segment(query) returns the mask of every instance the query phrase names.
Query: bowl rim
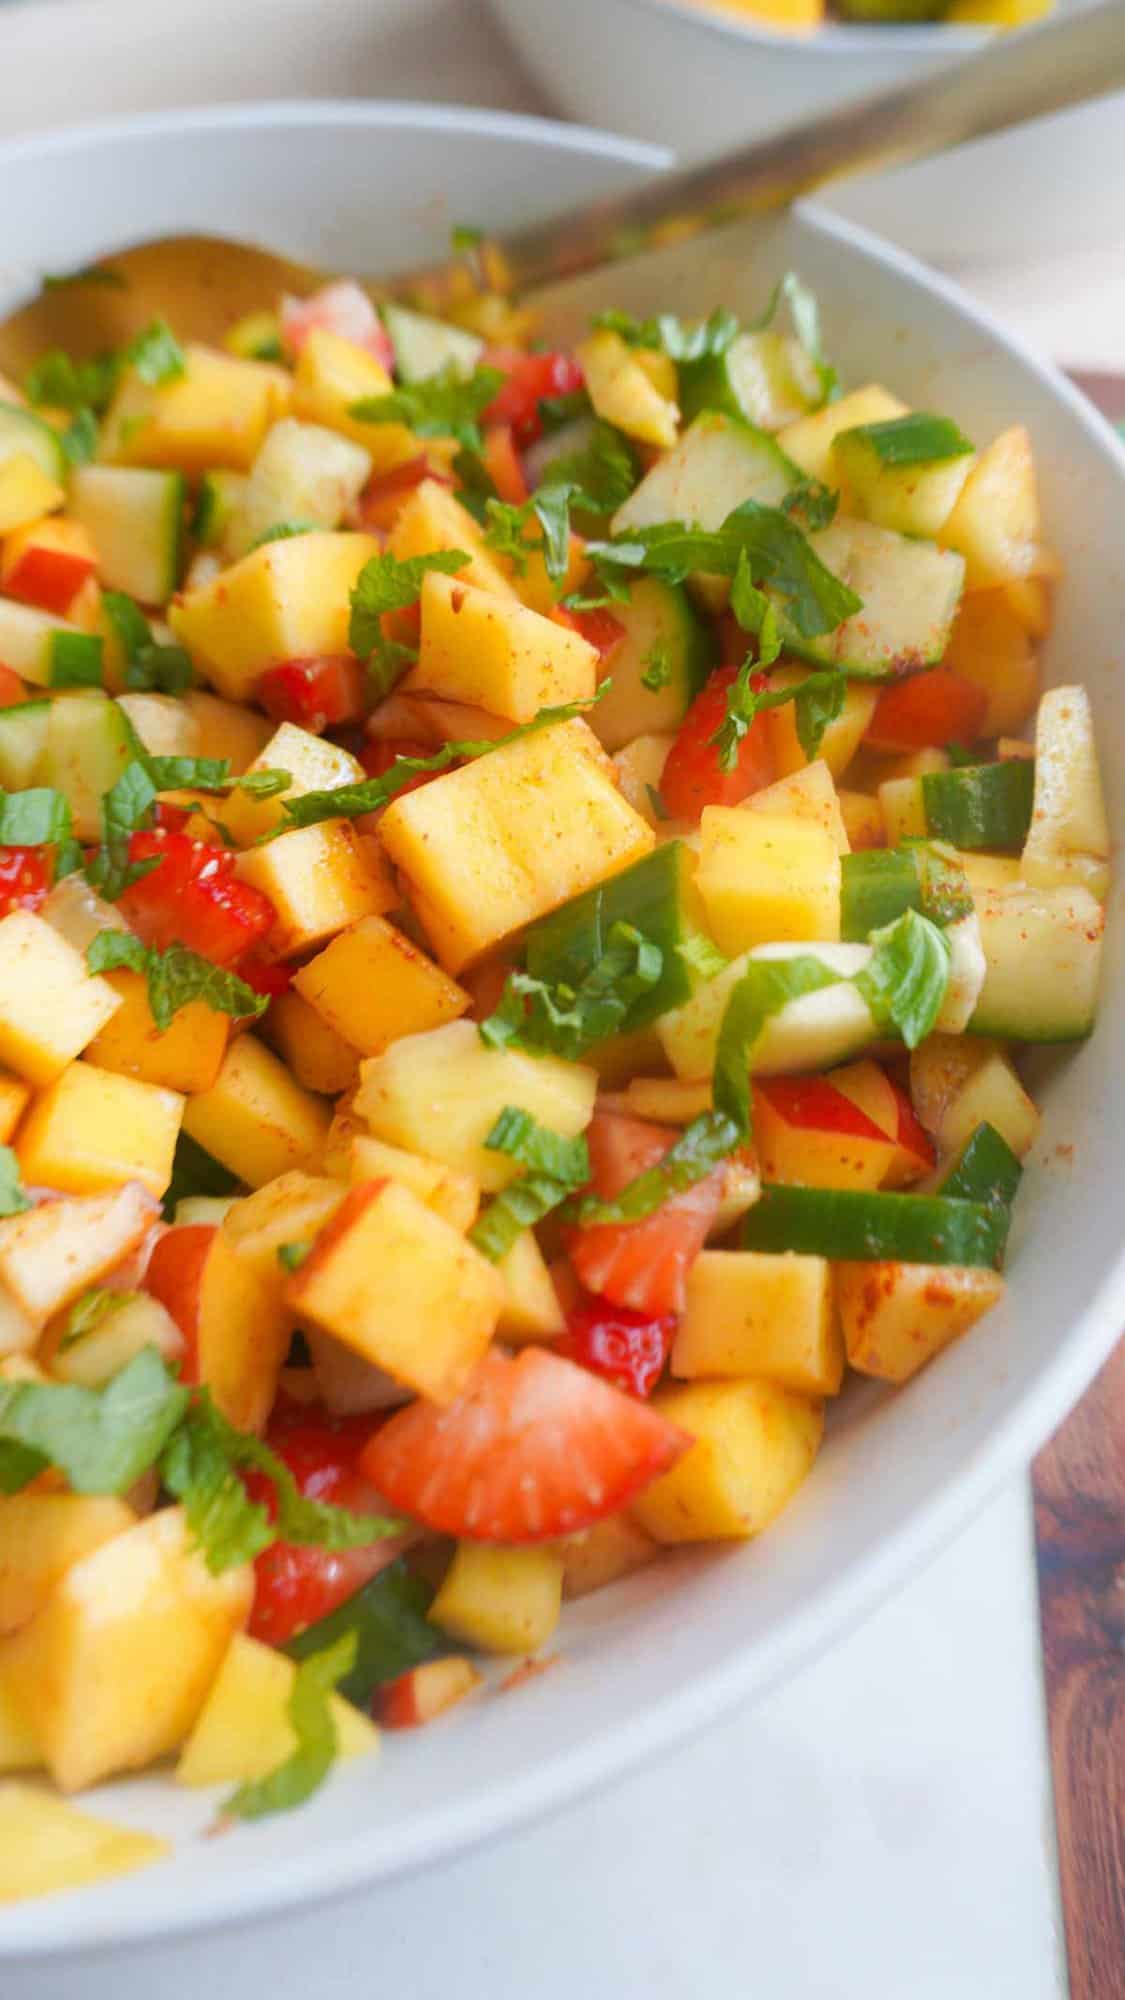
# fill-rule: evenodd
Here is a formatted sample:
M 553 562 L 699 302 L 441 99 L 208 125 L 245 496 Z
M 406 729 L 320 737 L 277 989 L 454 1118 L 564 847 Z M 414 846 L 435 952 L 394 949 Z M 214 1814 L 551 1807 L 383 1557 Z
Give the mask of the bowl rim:
M 626 1725 L 593 1726 L 583 1743 L 547 1755 L 472 1800 L 423 1810 L 403 1829 L 380 1828 L 312 1843 L 302 1857 L 233 1869 L 193 1888 L 190 1906 L 163 1911 L 160 1897 L 136 1896 L 126 1913 L 105 1912 L 95 1889 L 13 1907 L 0 1924 L 0 1963 L 32 1964 L 213 1930 L 310 1908 L 383 1884 L 508 1834 L 607 1785 L 662 1751 L 670 1751 L 747 1698 L 757 1699 L 860 1623 L 907 1574 L 924 1566 L 976 1516 L 999 1487 L 1022 1469 L 1080 1395 L 1116 1343 L 1125 1320 L 1125 1248 L 1048 1366 L 1012 1403 L 954 1481 L 919 1505 L 842 1570 L 838 1581 L 784 1619 L 764 1640 L 704 1667 L 676 1690 L 650 1702 Z M 0 141 L 0 175 L 7 160 L 129 141 L 150 134 L 192 136 L 224 128 L 347 126 L 463 133 L 660 169 L 670 158 L 665 150 L 560 121 L 489 110 L 394 101 L 372 103 L 311 98 L 174 110 L 91 121 L 79 127 Z M 801 220 L 846 252 L 856 252 L 947 302 L 983 336 L 1032 373 L 1072 417 L 1125 483 L 1125 447 L 1084 396 L 1049 363 L 946 278 L 873 233 L 808 203 L 799 203 Z
M 936 22 L 864 24 L 831 21 L 804 35 L 772 28 L 767 22 L 721 10 L 721 0 L 616 0 L 616 4 L 644 14 L 661 13 L 704 35 L 725 41 L 806 55 L 814 59 L 869 58 L 875 54 L 930 57 L 974 54 L 995 37 L 995 31 L 983 25 Z

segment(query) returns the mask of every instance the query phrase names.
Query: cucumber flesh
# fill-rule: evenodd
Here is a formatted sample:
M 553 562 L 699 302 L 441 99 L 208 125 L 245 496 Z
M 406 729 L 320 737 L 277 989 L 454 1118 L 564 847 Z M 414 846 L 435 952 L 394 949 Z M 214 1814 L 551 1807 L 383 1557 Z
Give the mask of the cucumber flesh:
M 463 377 L 472 376 L 480 361 L 485 343 L 475 335 L 434 318 L 388 302 L 381 309 L 384 325 L 394 348 L 396 373 L 403 382 L 414 383 L 430 378 L 450 367 Z
M 944 1197 L 982 1203 L 1007 1215 L 1018 1191 L 1023 1170 L 1019 1159 L 1002 1135 L 990 1123 L 982 1122 L 970 1135 L 956 1160 L 942 1176 L 934 1191 Z
M 1097 899 L 1083 887 L 1018 888 L 988 892 L 976 902 L 986 969 L 983 986 L 970 1025 L 971 1033 L 1024 1042 L 1061 1042 L 1082 1039 L 1092 1031 L 1096 1015 L 1105 915 Z
M 909 849 L 870 849 L 844 855 L 841 860 L 841 939 L 853 942 L 865 942 L 872 931 L 894 922 L 908 910 L 921 908 L 921 886 L 916 865 Z
M 742 1245 L 749 1250 L 820 1255 L 834 1260 L 944 1264 L 972 1267 L 1000 1267 L 1007 1230 L 1007 1217 L 983 1203 L 945 1197 L 767 1184 L 743 1224 Z
M 76 468 L 71 479 L 71 510 L 89 533 L 97 551 L 100 581 L 109 589 L 123 591 L 149 607 L 163 605 L 179 583 L 183 538 L 185 482 L 180 472 L 97 465 Z
M 365 484 L 371 469 L 371 456 L 363 447 L 327 428 L 286 418 L 271 427 L 252 468 L 241 507 L 236 508 L 225 539 L 230 556 L 236 560 L 279 524 L 293 524 L 335 531 Z
M 0 660 L 26 681 L 41 687 L 50 687 L 55 633 L 75 632 L 76 628 L 52 614 L 14 600 L 0 597 Z
M 7 791 L 27 789 L 38 781 L 46 746 L 51 703 L 44 699 L 15 704 L 0 710 L 0 787 Z
M 763 505 L 777 506 L 801 480 L 801 474 L 767 433 L 723 412 L 708 411 L 694 420 L 674 448 L 662 457 L 612 518 L 613 534 L 673 521 L 715 532 L 738 506 L 750 498 Z
M 625 637 L 614 651 L 606 669 L 611 686 L 590 714 L 590 724 L 604 747 L 613 753 L 640 735 L 675 731 L 714 663 L 715 653 L 709 630 L 698 617 L 684 588 L 647 576 L 633 585 L 627 603 L 613 605 L 612 612 L 625 629 Z M 648 686 L 646 674 L 660 685 Z
M 645 858 L 567 904 L 532 927 L 527 934 L 525 960 L 529 974 L 548 983 L 577 987 L 601 958 L 614 923 L 627 922 L 662 949 L 662 967 L 658 981 L 635 1001 L 617 1031 L 629 1034 L 688 1000 L 697 982 L 684 951 L 701 929 L 697 892 L 694 887 L 695 857 L 682 840 L 664 843 Z
M 770 432 L 776 432 L 816 408 L 822 400 L 822 388 L 815 364 L 795 337 L 770 330 L 740 334 L 723 354 L 679 367 L 679 399 L 685 423 L 704 410 L 721 411 Z
M 75 836 L 82 841 L 100 837 L 102 796 L 116 781 L 133 754 L 130 728 L 124 715 L 112 699 L 100 691 L 90 690 L 59 697 L 50 704 L 42 781 L 62 791 L 70 804 Z
M 871 962 L 871 948 L 863 943 L 780 943 L 755 947 L 735 958 L 725 970 L 699 987 L 686 1004 L 662 1016 L 657 1026 L 667 1056 L 678 1077 L 701 1078 L 712 1076 L 721 1023 L 731 993 L 752 960 L 782 960 L 809 955 L 840 976 L 837 982 L 793 1000 L 768 1020 L 749 1054 L 749 1067 L 758 1076 L 821 1070 L 850 1059 L 880 1037 L 874 1019 L 852 979 Z
M 249 482 L 246 475 L 222 469 L 204 473 L 200 483 L 192 523 L 193 538 L 203 548 L 216 548 L 222 545 L 233 516 L 243 504 Z
M 847 430 L 836 437 L 833 448 L 834 458 L 846 483 L 854 512 L 884 527 L 909 536 L 936 537 L 944 527 L 974 462 L 971 444 L 962 438 L 957 449 L 935 459 L 902 463 L 887 462 L 877 449 L 877 433 L 897 423 L 925 421 L 916 416 Z
M 1033 761 L 1022 758 L 926 773 L 921 778 L 923 804 L 929 833 L 965 850 L 1000 850 L 1021 848 L 1031 822 L 1035 769 Z
M 835 664 L 856 677 L 883 678 L 936 663 L 944 656 L 964 584 L 964 559 L 925 541 L 915 541 L 869 522 L 838 519 L 826 533 L 835 536 L 832 561 L 818 549 L 826 563 L 862 598 L 862 609 L 836 630 L 832 657 Z M 847 544 L 843 568 L 839 563 L 840 544 Z
M 22 456 L 31 457 L 46 475 L 60 485 L 66 483 L 69 467 L 60 437 L 53 427 L 32 411 L 0 400 L 0 465 L 11 459 Z

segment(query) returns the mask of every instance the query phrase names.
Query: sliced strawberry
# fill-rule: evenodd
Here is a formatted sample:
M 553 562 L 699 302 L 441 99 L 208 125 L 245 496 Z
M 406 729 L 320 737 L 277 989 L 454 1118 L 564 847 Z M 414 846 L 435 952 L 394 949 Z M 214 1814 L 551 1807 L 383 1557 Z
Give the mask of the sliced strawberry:
M 569 1246 L 571 1261 L 585 1288 L 599 1296 L 653 1318 L 677 1314 L 683 1309 L 687 1273 L 715 1220 L 723 1195 L 726 1171 L 721 1165 L 695 1186 L 667 1200 L 650 1215 L 633 1223 L 597 1225 L 572 1232 Z M 592 1171 L 591 1190 L 603 1200 L 613 1200 L 638 1176 L 659 1163 L 678 1136 L 672 1129 L 619 1113 L 598 1111 L 587 1133 Z
M 281 341 L 289 355 L 296 358 L 314 329 L 333 333 L 365 349 L 391 374 L 394 370 L 395 358 L 393 345 L 372 302 L 355 281 L 344 279 L 325 286 L 307 298 L 299 300 L 290 296 L 283 297 L 280 312 Z
M 527 1347 L 515 1359 L 493 1351 L 481 1361 L 462 1397 L 443 1410 L 420 1400 L 388 1419 L 363 1451 L 359 1465 L 389 1505 L 435 1531 L 462 1538 L 509 1543 L 535 1542 L 584 1528 L 617 1511 L 679 1458 L 691 1440 L 652 1409 L 617 1391 L 579 1367 L 540 1348 Z

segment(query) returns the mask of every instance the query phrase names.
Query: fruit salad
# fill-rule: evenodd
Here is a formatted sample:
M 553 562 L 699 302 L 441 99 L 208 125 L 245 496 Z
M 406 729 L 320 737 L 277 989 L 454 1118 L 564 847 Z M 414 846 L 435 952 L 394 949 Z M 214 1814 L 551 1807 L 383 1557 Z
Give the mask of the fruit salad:
M 233 1821 L 296 1806 L 385 1731 L 429 1722 L 482 1687 L 487 1659 L 543 1655 L 567 1599 L 606 1587 L 678 1545 L 734 1542 L 766 1532 L 813 1470 L 831 1406 L 858 1375 L 896 1392 L 999 1302 L 1012 1206 L 1040 1116 L 1020 1072 L 1027 1044 L 1080 1042 L 1094 1022 L 1110 851 L 1089 702 L 1081 685 L 1038 689 L 1057 565 L 1043 534 L 1028 432 L 968 438 L 954 413 L 911 409 L 884 383 L 841 385 L 820 341 L 814 300 L 787 275 L 756 322 L 603 313 L 572 352 L 546 345 L 525 311 L 468 279 L 434 313 L 370 301 L 354 282 L 271 303 L 211 349 L 156 321 L 111 355 L 47 354 L 0 394 L 0 1764 L 0 1895 L 33 1894 L 140 1865 L 163 1847 L 69 1803 L 102 1781 L 162 1763 Z

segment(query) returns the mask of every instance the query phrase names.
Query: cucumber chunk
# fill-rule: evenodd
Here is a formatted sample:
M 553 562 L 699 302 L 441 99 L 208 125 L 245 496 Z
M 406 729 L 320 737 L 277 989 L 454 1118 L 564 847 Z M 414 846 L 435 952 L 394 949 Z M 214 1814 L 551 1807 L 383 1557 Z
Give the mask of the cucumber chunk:
M 698 982 L 690 961 L 692 943 L 702 930 L 694 880 L 695 858 L 684 842 L 675 839 L 532 926 L 527 935 L 525 962 L 531 976 L 549 983 L 577 987 L 603 955 L 612 926 L 620 921 L 631 925 L 662 950 L 662 968 L 657 982 L 633 1003 L 618 1032 L 631 1033 L 688 1000 Z
M 227 531 L 227 548 L 232 559 L 242 556 L 280 524 L 335 530 L 367 481 L 372 466 L 371 454 L 358 444 L 322 426 L 285 418 L 271 427 L 252 467 L 241 506 L 236 509 Z
M 934 1192 L 942 1197 L 984 1204 L 1003 1218 L 1005 1248 L 1011 1208 L 1020 1184 L 1023 1170 L 1019 1159 L 1002 1135 L 989 1123 L 983 1122 L 974 1129 L 954 1162 L 938 1182 Z
M 403 382 L 414 383 L 430 378 L 450 367 L 463 377 L 472 376 L 480 361 L 486 344 L 476 335 L 427 315 L 388 302 L 381 309 L 383 322 L 394 349 L 396 373 Z
M 853 510 L 883 527 L 911 536 L 936 537 L 948 519 L 973 462 L 973 445 L 947 420 L 917 412 L 852 428 L 837 435 L 833 447 L 834 460 L 847 486 Z
M 855 677 L 882 678 L 936 663 L 944 656 L 964 584 L 964 559 L 927 541 L 915 541 L 869 522 L 838 520 L 826 534 L 836 536 L 832 560 L 820 549 L 821 558 L 862 598 L 862 609 L 837 629 L 833 651 L 834 663 Z M 842 540 L 848 548 L 841 570 L 837 553 Z
M 1084 887 L 1020 887 L 986 893 L 977 904 L 986 969 L 983 987 L 970 1024 L 971 1033 L 1017 1041 L 1060 1042 L 1082 1039 L 1092 1031 L 1096 1014 L 1105 916 L 1097 899 Z
M 985 1204 L 947 1197 L 767 1184 L 743 1224 L 742 1245 L 748 1250 L 820 1255 L 837 1261 L 881 1261 L 999 1267 L 1007 1231 L 1006 1218 Z
M 625 639 L 616 647 L 607 669 L 612 685 L 590 713 L 590 723 L 603 746 L 612 753 L 640 735 L 675 731 L 706 679 L 716 656 L 710 632 L 696 613 L 684 588 L 647 576 L 633 585 L 627 603 L 612 605 L 613 614 L 625 628 Z
M 662 457 L 612 518 L 613 534 L 674 521 L 716 532 L 737 507 L 750 498 L 764 505 L 777 506 L 801 480 L 801 474 L 767 433 L 723 412 L 708 411 L 695 420 L 672 449 Z
M 7 791 L 27 789 L 37 782 L 46 748 L 51 703 L 45 700 L 32 700 L 0 709 L 0 787 Z
M 69 468 L 60 436 L 53 427 L 31 410 L 5 402 L 0 402 L 0 464 L 19 456 L 30 456 L 46 475 L 58 484 L 65 484 Z
M 131 734 L 125 715 L 108 695 L 92 689 L 58 697 L 50 706 L 41 781 L 62 791 L 70 804 L 75 836 L 81 840 L 94 840 L 101 834 L 101 797 L 114 784 L 133 754 Z
M 1030 759 L 1016 758 L 999 762 L 926 773 L 921 778 L 923 806 L 929 833 L 965 850 L 1001 850 L 1022 848 L 1031 822 L 1036 767 Z
M 822 400 L 822 388 L 816 365 L 795 337 L 770 330 L 740 334 L 721 356 L 709 356 L 698 362 L 681 364 L 679 374 L 679 399 L 685 423 L 704 411 L 720 411 L 774 433 L 817 407 Z
M 0 597 L 0 660 L 25 680 L 42 687 L 50 687 L 55 637 L 58 633 L 76 633 L 77 629 L 50 613 L 14 600 Z
M 108 588 L 124 592 L 148 606 L 162 606 L 178 585 L 181 566 L 186 482 L 180 472 L 94 465 L 76 469 L 71 479 L 71 510 L 90 535 L 98 555 L 99 580 Z
M 872 931 L 894 922 L 908 910 L 921 908 L 921 889 L 916 864 L 909 849 L 870 849 L 844 855 L 841 859 L 841 940 L 864 943 Z
M 851 981 L 870 964 L 872 952 L 866 944 L 803 943 L 759 945 L 735 958 L 726 969 L 700 986 L 688 1002 L 662 1016 L 656 1025 L 670 1064 L 680 1078 L 711 1078 L 719 1035 L 729 996 L 752 960 L 780 960 L 811 955 L 840 980 L 789 1002 L 768 1020 L 749 1054 L 749 1067 L 755 1075 L 775 1075 L 824 1069 L 849 1060 L 879 1038 L 879 1030 L 861 993 Z
M 192 524 L 192 533 L 197 543 L 203 548 L 216 548 L 222 545 L 234 515 L 244 502 L 248 484 L 248 476 L 223 469 L 218 469 L 204 474 L 200 482 Z

